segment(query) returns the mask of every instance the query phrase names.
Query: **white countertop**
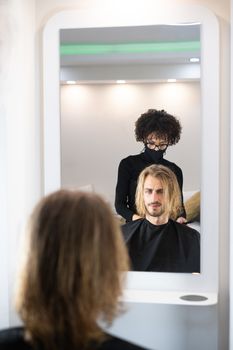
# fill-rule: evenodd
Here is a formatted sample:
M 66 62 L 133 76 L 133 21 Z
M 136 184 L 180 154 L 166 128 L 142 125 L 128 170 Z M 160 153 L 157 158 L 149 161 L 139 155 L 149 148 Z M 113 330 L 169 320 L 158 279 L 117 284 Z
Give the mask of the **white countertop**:
M 215 305 L 218 301 L 218 297 L 217 293 L 204 293 L 189 292 L 191 291 L 185 292 L 180 292 L 182 291 L 177 292 L 163 291 L 147 290 L 125 289 L 122 296 L 120 300 L 124 302 L 141 303 L 169 304 L 180 305 L 191 305 L 202 306 Z M 188 300 L 184 300 L 180 297 L 185 297 L 188 296 Z

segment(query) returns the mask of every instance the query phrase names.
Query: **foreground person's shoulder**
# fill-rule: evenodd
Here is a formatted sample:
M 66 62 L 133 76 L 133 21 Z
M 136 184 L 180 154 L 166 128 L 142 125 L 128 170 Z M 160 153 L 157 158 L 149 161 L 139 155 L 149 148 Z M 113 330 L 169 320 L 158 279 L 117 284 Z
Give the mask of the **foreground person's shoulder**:
M 32 349 L 32 348 L 29 343 L 27 343 L 24 339 L 24 328 L 22 327 L 16 327 L 12 328 L 0 330 L 0 350 L 28 350 Z
M 119 337 L 110 336 L 103 344 L 102 343 L 98 349 L 99 350 L 150 350 L 147 348 L 145 348 L 125 340 L 118 338 Z

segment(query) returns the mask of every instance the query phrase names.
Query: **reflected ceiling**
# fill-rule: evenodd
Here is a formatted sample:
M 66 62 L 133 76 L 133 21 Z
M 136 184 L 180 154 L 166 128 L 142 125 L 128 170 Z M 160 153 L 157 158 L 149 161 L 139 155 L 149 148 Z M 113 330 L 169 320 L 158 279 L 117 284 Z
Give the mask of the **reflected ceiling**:
M 200 24 L 187 25 L 165 25 L 147 26 L 127 27 L 68 29 L 60 30 L 60 38 L 61 66 L 100 65 L 129 64 L 133 63 L 140 64 L 188 64 L 190 58 L 195 57 L 200 59 Z M 67 50 L 71 49 L 70 54 Z M 80 50 L 75 52 L 74 50 Z

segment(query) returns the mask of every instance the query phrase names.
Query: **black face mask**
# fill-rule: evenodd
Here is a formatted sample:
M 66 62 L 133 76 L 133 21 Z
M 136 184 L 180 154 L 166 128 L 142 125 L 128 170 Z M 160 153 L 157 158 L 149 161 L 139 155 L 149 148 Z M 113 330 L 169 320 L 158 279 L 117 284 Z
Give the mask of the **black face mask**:
M 163 156 L 165 152 L 165 150 L 156 150 L 158 151 L 150 149 L 147 146 L 145 149 L 145 152 L 150 158 L 151 159 L 156 163 L 158 163 L 162 158 L 163 160 Z

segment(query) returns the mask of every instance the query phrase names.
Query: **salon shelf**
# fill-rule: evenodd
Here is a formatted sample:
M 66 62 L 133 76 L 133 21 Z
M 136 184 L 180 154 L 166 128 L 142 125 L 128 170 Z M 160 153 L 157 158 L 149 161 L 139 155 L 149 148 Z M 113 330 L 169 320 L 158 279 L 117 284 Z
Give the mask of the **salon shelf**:
M 218 293 L 204 293 L 184 292 L 174 292 L 147 290 L 125 289 L 121 298 L 121 301 L 125 302 L 134 303 L 146 303 L 157 304 L 184 305 L 207 306 L 213 305 L 217 304 L 218 300 Z M 181 299 L 187 296 L 187 299 Z

